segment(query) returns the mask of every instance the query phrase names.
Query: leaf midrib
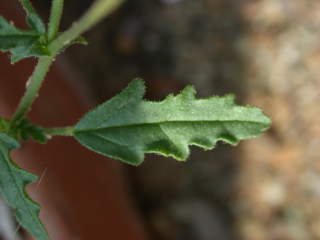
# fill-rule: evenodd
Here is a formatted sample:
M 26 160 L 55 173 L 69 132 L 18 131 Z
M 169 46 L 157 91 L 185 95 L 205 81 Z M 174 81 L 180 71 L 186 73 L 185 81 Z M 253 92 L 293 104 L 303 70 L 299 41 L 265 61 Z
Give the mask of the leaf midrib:
M 251 121 L 241 120 L 210 120 L 212 121 L 204 120 L 193 120 L 187 121 L 189 120 L 184 120 L 178 121 L 180 120 L 177 120 L 173 121 L 162 121 L 158 122 L 142 123 L 136 123 L 124 125 L 117 125 L 99 128 L 94 128 L 77 130 L 75 127 L 74 132 L 75 133 L 80 133 L 91 132 L 113 128 L 135 127 L 137 127 L 147 125 L 158 125 L 170 123 L 204 123 L 230 123 L 234 122 L 237 123 L 244 123 L 255 124 L 259 124 L 265 127 L 266 128 L 268 127 L 268 123 L 263 122 L 259 122 L 250 120 Z M 261 130 L 261 131 L 262 132 L 264 129 Z

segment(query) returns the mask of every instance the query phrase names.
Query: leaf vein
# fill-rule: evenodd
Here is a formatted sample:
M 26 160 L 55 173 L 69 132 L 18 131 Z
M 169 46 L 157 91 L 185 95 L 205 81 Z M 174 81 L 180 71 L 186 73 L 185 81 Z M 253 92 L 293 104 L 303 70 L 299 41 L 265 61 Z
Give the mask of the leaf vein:
M 204 120 L 195 120 L 189 121 L 183 120 L 181 121 L 168 121 L 144 123 L 137 123 L 121 125 L 116 125 L 99 128 L 83 129 L 79 130 L 75 129 L 75 133 L 94 132 L 100 130 L 104 130 L 112 128 L 116 128 L 133 127 L 137 127 L 145 125 L 158 125 L 172 123 L 205 123 L 219 123 L 223 124 L 226 123 L 243 123 L 256 124 L 265 125 L 266 129 L 268 127 L 268 123 L 259 122 L 255 121 L 239 120 L 210 120 L 212 121 Z

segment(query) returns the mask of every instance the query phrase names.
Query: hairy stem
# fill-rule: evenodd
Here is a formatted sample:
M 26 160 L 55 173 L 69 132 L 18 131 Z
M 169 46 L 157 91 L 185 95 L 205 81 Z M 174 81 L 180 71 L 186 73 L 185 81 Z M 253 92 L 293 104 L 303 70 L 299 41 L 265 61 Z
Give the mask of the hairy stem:
M 13 121 L 18 121 L 22 119 L 28 112 L 29 111 L 32 104 L 36 98 L 38 94 L 40 88 L 42 84 L 44 78 L 48 71 L 53 60 L 53 59 L 54 58 L 45 56 L 46 57 L 40 57 L 34 71 L 32 75 L 29 79 L 27 83 L 27 87 L 24 96 L 23 96 L 13 117 Z
M 125 0 L 97 0 L 85 14 L 78 22 L 74 23 L 72 27 L 50 43 L 49 45 L 49 49 L 51 56 L 40 57 L 37 65 L 33 73 L 28 82 L 26 91 L 20 102 L 16 111 L 13 117 L 13 121 L 18 121 L 25 117 L 30 110 L 32 104 L 37 96 L 43 81 L 51 65 L 55 58 L 64 47 L 83 33 L 88 30 L 94 25 L 112 12 L 115 8 L 121 4 Z M 53 16 L 50 20 L 49 28 L 51 28 L 50 36 L 53 36 L 57 31 L 58 23 L 61 16 Z M 52 9 L 52 14 L 61 14 L 60 11 L 62 11 L 63 4 L 63 0 L 55 0 L 52 7 L 57 9 Z M 26 1 L 19 0 L 23 3 Z
M 64 0 L 53 0 L 51 8 L 50 21 L 49 19 L 47 38 L 48 36 L 48 41 L 49 41 L 53 40 L 56 36 L 59 30 L 60 22 L 62 16 L 64 3 Z
M 79 21 L 74 23 L 71 28 L 62 34 L 55 40 L 49 45 L 49 50 L 53 52 L 59 51 L 63 46 L 68 45 L 72 41 L 89 29 L 108 15 L 125 0 L 97 0 L 90 8 L 86 13 Z

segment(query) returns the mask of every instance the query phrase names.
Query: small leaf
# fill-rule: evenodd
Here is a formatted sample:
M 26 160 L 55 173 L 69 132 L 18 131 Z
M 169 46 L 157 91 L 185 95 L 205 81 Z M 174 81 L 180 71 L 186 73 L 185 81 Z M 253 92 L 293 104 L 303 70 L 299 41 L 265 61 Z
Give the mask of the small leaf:
M 9 135 L 18 140 L 19 141 L 26 141 L 30 138 L 34 140 L 36 142 L 43 144 L 47 142 L 47 138 L 43 128 L 32 123 L 27 119 L 25 118 L 16 123 L 14 122 L 11 123 L 10 128 Z
M 22 134 L 21 136 L 24 141 L 28 140 L 30 138 L 34 141 L 39 143 L 44 144 L 47 142 L 47 138 L 44 132 L 43 128 L 40 127 L 36 125 L 30 124 L 23 129 Z
M 20 0 L 20 2 L 26 12 L 27 16 L 27 22 L 30 27 L 39 33 L 45 34 L 46 30 L 45 25 L 41 18 L 40 17 L 36 12 L 34 8 L 29 0 Z
M 11 24 L 4 18 L 0 15 L 0 51 L 10 51 L 12 56 L 11 57 L 11 62 L 15 63 L 22 59 L 33 56 L 38 57 L 42 56 L 49 55 L 49 50 L 48 52 L 45 36 L 41 33 L 35 30 L 22 30 L 17 28 Z
M 4 133 L 8 131 L 10 127 L 10 121 L 7 120 L 3 118 L 0 118 L 0 133 Z
M 84 45 L 88 45 L 88 41 L 82 36 L 80 36 L 78 37 L 72 41 L 71 40 L 70 46 L 76 44 Z
M 176 158 L 178 160 L 185 160 L 189 154 L 189 145 L 195 145 L 207 149 L 213 149 L 218 141 L 222 141 L 232 144 L 236 144 L 241 140 L 258 136 L 269 127 L 270 121 L 259 108 L 237 106 L 232 95 L 221 97 L 212 97 L 205 99 L 196 99 L 194 87 L 189 86 L 176 96 L 171 95 L 161 102 L 146 101 L 142 99 L 146 88 L 141 80 L 135 80 L 124 90 L 118 95 L 87 114 L 77 123 L 74 129 L 74 136 L 81 144 L 98 153 L 135 165 L 142 164 L 144 157 L 144 153 L 155 153 Z
M 0 133 L 0 194 L 6 201 L 15 211 L 16 217 L 19 223 L 31 233 L 35 237 L 39 240 L 48 240 L 49 238 L 46 231 L 41 222 L 39 218 L 39 213 L 40 207 L 28 197 L 25 191 L 25 186 L 37 180 L 36 176 L 24 170 L 19 167 L 11 160 L 9 155 L 10 151 L 19 147 L 19 143 L 17 141 L 3 133 Z
M 74 45 L 88 45 L 88 42 L 84 37 L 80 36 L 70 42 L 66 44 L 60 49 L 59 53 L 62 53 L 63 52 L 68 48 Z

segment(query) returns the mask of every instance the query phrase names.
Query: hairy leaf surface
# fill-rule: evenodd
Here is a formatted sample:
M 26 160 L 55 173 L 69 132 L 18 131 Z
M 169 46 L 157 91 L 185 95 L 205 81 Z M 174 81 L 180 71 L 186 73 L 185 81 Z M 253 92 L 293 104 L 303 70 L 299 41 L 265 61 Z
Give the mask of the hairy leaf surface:
M 39 216 L 39 206 L 28 197 L 25 191 L 26 185 L 33 182 L 37 180 L 36 176 L 24 170 L 19 167 L 11 160 L 9 155 L 11 150 L 18 148 L 19 146 L 18 142 L 5 134 L 0 133 L 0 194 L 6 201 L 15 211 L 17 219 L 21 225 L 25 228 L 35 237 L 39 240 L 45 240 L 49 239 L 46 231 L 40 221 Z
M 11 54 L 11 62 L 13 63 L 17 62 L 22 59 L 33 56 L 39 57 L 40 56 L 44 56 L 49 54 L 47 47 L 46 39 L 44 33 L 37 31 L 42 29 L 21 30 L 10 23 L 4 18 L 0 15 L 0 51 L 9 51 Z
M 145 153 L 155 153 L 176 158 L 178 160 L 185 160 L 189 154 L 189 145 L 195 145 L 207 149 L 215 148 L 217 141 L 221 141 L 232 144 L 236 144 L 241 140 L 258 136 L 269 127 L 270 121 L 259 108 L 238 106 L 234 102 L 234 98 L 231 94 L 223 97 L 212 97 L 205 99 L 195 99 L 195 88 L 188 86 L 177 96 L 169 95 L 163 102 L 155 102 L 142 100 L 145 90 L 142 80 L 134 80 L 128 87 L 119 94 L 86 115 L 78 122 L 74 129 L 74 136 L 83 145 L 96 152 L 125 162 L 133 165 L 137 165 L 143 162 Z

